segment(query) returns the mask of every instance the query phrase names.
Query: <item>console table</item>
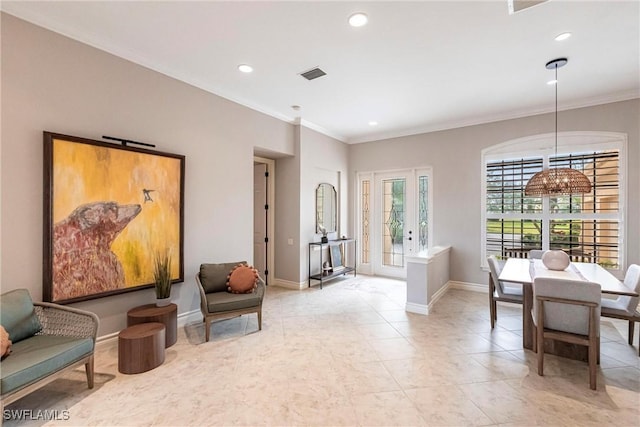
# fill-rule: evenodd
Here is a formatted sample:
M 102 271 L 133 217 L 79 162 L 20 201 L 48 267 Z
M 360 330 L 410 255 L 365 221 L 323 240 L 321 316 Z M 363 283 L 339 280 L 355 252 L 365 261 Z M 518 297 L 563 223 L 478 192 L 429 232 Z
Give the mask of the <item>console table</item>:
M 158 307 L 154 304 L 148 304 L 132 308 L 127 313 L 127 326 L 131 326 L 144 323 L 157 322 L 164 324 L 166 329 L 165 336 L 165 349 L 176 343 L 177 339 L 177 305 L 172 303 L 166 306 Z
M 317 242 L 313 242 L 309 243 L 308 280 L 308 287 L 311 287 L 311 281 L 316 280 L 320 282 L 320 289 L 322 289 L 323 282 L 348 273 L 353 272 L 354 278 L 356 275 L 357 241 L 353 238 L 331 240 L 327 243 Z M 312 258 L 314 258 L 314 251 L 319 252 L 319 273 L 316 269 L 312 274 Z M 322 269 L 325 261 L 331 262 L 331 267 L 327 270 Z M 329 255 L 325 258 L 325 249 L 328 249 Z M 336 259 L 339 255 L 340 259 L 336 264 Z

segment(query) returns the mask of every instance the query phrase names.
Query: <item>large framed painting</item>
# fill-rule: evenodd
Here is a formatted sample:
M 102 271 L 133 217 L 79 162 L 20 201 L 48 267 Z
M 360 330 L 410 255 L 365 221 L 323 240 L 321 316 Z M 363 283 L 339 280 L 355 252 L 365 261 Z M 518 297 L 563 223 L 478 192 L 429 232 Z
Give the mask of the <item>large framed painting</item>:
M 153 286 L 153 265 L 156 258 L 168 252 L 171 259 L 171 278 L 174 283 L 184 281 L 183 240 L 184 190 L 185 156 L 47 132 L 44 132 L 44 202 L 43 295 L 45 302 L 68 303 L 133 291 Z

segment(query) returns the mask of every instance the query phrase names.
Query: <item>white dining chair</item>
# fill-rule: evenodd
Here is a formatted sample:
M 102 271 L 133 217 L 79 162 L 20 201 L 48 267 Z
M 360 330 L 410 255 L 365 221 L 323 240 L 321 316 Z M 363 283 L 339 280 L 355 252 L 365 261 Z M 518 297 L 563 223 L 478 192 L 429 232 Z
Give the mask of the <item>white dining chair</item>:
M 522 285 L 518 283 L 507 282 L 498 280 L 500 274 L 504 265 L 504 263 L 497 260 L 495 256 L 488 256 L 488 262 L 490 270 L 489 285 L 489 298 L 490 306 L 491 328 L 493 329 L 497 320 L 497 301 L 507 302 L 511 303 L 522 304 L 523 300 Z
M 634 297 L 621 295 L 614 299 L 602 299 L 602 303 L 601 316 L 620 319 L 628 321 L 628 341 L 629 345 L 633 345 L 634 329 L 635 322 L 640 322 L 640 313 L 638 310 L 638 304 L 640 300 L 639 296 Z M 624 281 L 625 286 L 636 293 L 640 293 L 640 266 L 636 264 L 631 264 L 627 270 Z M 640 357 L 640 340 L 638 352 Z
M 588 347 L 589 375 L 590 389 L 596 390 L 597 367 L 599 351 L 599 331 L 601 287 L 598 283 L 550 278 L 539 277 L 534 279 L 532 286 L 534 302 L 531 314 L 536 328 L 538 375 L 543 376 L 544 358 L 544 339 L 550 339 Z

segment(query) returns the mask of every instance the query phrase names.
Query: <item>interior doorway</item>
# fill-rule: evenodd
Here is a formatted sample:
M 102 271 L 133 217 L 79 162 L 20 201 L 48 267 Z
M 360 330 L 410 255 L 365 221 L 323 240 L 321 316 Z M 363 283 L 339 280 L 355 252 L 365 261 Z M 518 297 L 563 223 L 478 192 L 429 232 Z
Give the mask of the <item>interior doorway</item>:
M 268 286 L 271 282 L 271 278 L 274 277 L 274 241 L 273 237 L 274 229 L 274 187 L 275 161 L 270 159 L 258 157 L 254 157 L 254 211 L 253 264 Z

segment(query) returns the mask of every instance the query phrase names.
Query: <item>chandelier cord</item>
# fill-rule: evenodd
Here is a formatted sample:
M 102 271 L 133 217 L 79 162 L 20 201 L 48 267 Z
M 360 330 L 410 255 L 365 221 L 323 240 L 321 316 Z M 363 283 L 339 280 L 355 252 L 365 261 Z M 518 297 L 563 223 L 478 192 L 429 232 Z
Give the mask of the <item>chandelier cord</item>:
M 556 63 L 555 70 L 555 124 L 555 156 L 557 160 L 558 133 L 558 66 Z
M 579 193 L 586 194 L 592 191 L 592 184 L 588 177 L 580 170 L 571 168 L 571 154 L 567 154 L 569 162 L 568 167 L 563 167 L 565 162 L 558 160 L 558 68 L 567 64 L 567 58 L 558 58 L 548 62 L 544 65 L 548 70 L 555 69 L 555 136 L 554 140 L 555 144 L 555 151 L 553 159 L 550 153 L 543 159 L 543 163 L 547 168 L 535 173 L 527 182 L 524 192 L 525 196 L 535 196 L 568 195 Z

